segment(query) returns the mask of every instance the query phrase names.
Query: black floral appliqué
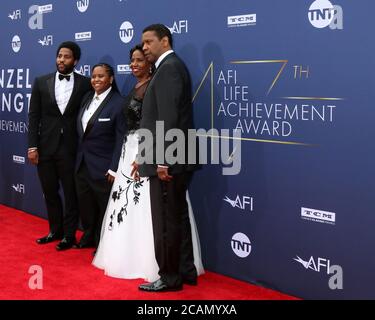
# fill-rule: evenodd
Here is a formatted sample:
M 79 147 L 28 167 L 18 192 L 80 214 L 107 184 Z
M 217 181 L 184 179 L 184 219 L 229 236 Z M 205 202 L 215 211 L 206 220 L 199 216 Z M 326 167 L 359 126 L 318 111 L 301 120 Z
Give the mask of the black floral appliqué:
M 141 194 L 139 190 L 144 184 L 144 179 L 136 180 L 128 176 L 123 173 L 121 173 L 126 179 L 126 186 L 124 189 L 120 184 L 117 190 L 113 191 L 111 197 L 112 201 L 115 202 L 125 196 L 125 203 L 118 211 L 114 210 L 110 216 L 110 220 L 108 228 L 111 231 L 113 227 L 113 220 L 116 218 L 118 225 L 124 221 L 123 219 L 128 213 L 127 208 L 129 201 L 129 197 L 131 197 L 135 205 L 139 203 L 139 199 Z

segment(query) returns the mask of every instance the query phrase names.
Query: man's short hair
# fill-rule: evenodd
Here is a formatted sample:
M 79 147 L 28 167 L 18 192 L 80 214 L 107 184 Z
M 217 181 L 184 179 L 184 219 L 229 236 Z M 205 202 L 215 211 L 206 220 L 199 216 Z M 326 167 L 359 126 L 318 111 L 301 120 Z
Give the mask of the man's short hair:
M 164 37 L 167 36 L 169 41 L 170 46 L 173 47 L 173 40 L 172 35 L 169 29 L 169 28 L 162 24 L 154 24 L 150 25 L 143 30 L 143 34 L 144 33 L 148 31 L 154 31 L 156 34 L 159 40 L 160 40 Z
M 57 50 L 56 56 L 58 56 L 59 52 L 61 48 L 67 48 L 71 50 L 73 54 L 74 59 L 78 61 L 80 60 L 81 54 L 81 50 L 79 46 L 74 42 L 70 41 L 65 41 L 60 44 Z

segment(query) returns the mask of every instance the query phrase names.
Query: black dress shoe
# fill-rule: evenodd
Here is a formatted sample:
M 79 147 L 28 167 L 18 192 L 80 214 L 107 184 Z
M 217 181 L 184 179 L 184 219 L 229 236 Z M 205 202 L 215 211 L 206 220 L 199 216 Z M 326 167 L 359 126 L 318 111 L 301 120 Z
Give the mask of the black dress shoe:
M 197 278 L 183 278 L 183 284 L 186 284 L 192 286 L 196 286 L 197 284 Z
M 73 247 L 76 249 L 91 248 L 95 248 L 95 246 L 94 242 L 88 242 L 84 243 L 80 242 L 76 244 Z
M 56 247 L 56 250 L 60 251 L 69 249 L 73 247 L 76 243 L 76 241 L 74 237 L 64 237 L 61 241 Z
M 63 238 L 62 234 L 56 233 L 51 233 L 51 232 L 46 236 L 38 239 L 35 241 L 39 244 L 46 244 L 57 240 L 61 240 Z
M 178 291 L 182 290 L 182 285 L 172 287 L 167 285 L 165 282 L 160 279 L 156 281 L 151 283 L 142 284 L 139 286 L 139 290 L 151 292 L 159 292 L 174 291 Z

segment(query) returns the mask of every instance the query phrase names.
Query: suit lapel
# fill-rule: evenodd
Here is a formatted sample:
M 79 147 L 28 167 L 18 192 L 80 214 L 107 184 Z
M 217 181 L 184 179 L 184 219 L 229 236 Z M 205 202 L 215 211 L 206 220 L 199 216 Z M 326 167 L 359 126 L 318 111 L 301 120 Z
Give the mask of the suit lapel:
M 58 111 L 60 112 L 60 111 L 57 104 L 55 93 L 55 81 L 56 75 L 54 72 L 47 80 L 48 91 L 51 97 L 51 98 L 55 105 Z
M 96 120 L 103 109 L 108 103 L 108 102 L 111 98 L 113 94 L 113 90 L 111 90 L 107 96 L 102 102 L 98 108 L 95 112 L 90 119 L 88 123 L 83 137 L 87 136 L 88 132 L 89 133 L 93 126 Z M 91 104 L 91 99 L 90 102 Z
M 175 53 L 173 52 L 171 53 L 164 58 L 160 63 L 158 67 L 153 75 L 147 88 L 146 88 L 146 90 L 145 95 L 147 91 L 147 89 L 148 88 L 151 87 L 154 81 L 157 77 L 158 72 L 160 69 L 163 63 L 170 58 L 175 56 Z
M 72 92 L 66 107 L 64 113 L 68 111 L 72 104 L 73 99 L 74 97 L 77 93 L 80 87 L 81 83 L 80 78 L 75 74 L 77 73 L 73 72 L 74 80 L 74 84 Z
M 89 96 L 84 103 L 79 112 L 78 117 L 78 123 L 77 127 L 79 132 L 79 136 L 83 138 L 84 132 L 82 124 L 82 120 L 83 114 L 87 107 L 91 102 L 93 98 L 94 95 L 89 95 Z
M 160 63 L 156 71 L 158 70 L 165 61 L 171 58 L 176 56 L 175 52 L 171 52 L 173 53 L 168 54 Z

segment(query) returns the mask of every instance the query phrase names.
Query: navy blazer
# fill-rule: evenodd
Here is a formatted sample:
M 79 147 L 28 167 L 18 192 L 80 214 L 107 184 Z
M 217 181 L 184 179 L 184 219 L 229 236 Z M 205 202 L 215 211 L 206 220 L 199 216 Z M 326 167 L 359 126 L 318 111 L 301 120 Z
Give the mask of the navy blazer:
M 91 178 L 95 180 L 104 179 L 106 174 L 109 169 L 116 173 L 126 130 L 126 123 L 123 111 L 125 100 L 118 92 L 111 90 L 107 96 L 100 105 L 89 121 L 84 132 L 81 120 L 85 109 L 91 102 L 94 96 L 94 92 L 88 93 L 83 99 L 77 121 L 78 135 L 79 136 L 77 157 L 76 162 L 76 173 L 84 158 L 84 160 L 90 174 Z

